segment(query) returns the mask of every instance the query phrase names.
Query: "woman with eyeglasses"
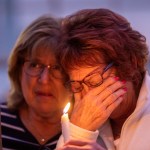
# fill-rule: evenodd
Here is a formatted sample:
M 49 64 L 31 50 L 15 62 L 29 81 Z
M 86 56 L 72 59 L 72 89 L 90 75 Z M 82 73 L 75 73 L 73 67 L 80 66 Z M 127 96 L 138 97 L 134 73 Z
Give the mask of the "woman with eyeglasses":
M 63 109 L 68 101 L 70 100 L 70 92 L 65 88 L 64 83 L 67 77 L 60 66 L 57 62 L 55 57 L 55 53 L 59 43 L 60 39 L 60 21 L 51 17 L 51 16 L 46 15 L 38 18 L 29 25 L 20 35 L 13 49 L 9 58 L 8 71 L 9 76 L 11 84 L 10 92 L 8 94 L 8 98 L 7 103 L 1 103 L 1 114 L 2 148 L 12 150 L 54 150 L 58 139 L 61 134 L 61 125 L 60 121 Z
M 125 18 L 118 14 L 107 9 L 86 9 L 77 12 L 63 19 L 62 25 L 63 37 L 59 50 L 58 57 L 63 67 L 71 79 L 65 84 L 74 94 L 75 103 L 74 106 L 73 111 L 70 117 L 70 140 L 63 145 L 62 146 L 64 134 L 60 139 L 58 147 L 63 146 L 58 150 L 78 150 L 82 149 L 105 150 L 149 150 L 150 148 L 150 99 L 150 77 L 146 69 L 146 65 L 148 53 L 145 37 L 131 27 L 130 23 Z

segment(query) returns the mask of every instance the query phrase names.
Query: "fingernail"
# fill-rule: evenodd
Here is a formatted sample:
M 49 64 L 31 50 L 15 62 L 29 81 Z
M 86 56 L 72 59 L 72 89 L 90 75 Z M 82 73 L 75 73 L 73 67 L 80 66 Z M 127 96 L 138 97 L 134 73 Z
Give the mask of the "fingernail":
M 126 80 L 124 80 L 120 81 L 124 84 L 126 83 Z
M 117 76 L 113 78 L 117 81 L 119 80 L 119 77 L 118 78 Z
M 127 91 L 127 87 L 124 87 L 123 90 L 126 91 Z

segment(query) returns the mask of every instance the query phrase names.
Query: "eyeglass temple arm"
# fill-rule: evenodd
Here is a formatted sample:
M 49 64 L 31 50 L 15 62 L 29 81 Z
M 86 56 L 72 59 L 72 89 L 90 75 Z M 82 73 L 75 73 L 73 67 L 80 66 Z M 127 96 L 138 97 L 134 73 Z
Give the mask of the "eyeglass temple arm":
M 114 65 L 114 62 L 111 62 L 104 70 L 103 72 L 105 72 Z

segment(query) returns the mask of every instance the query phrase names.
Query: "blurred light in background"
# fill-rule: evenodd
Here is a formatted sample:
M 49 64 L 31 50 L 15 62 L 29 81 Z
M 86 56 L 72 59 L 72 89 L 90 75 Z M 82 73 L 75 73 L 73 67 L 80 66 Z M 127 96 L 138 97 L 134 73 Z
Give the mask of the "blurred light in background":
M 137 1 L 127 0 L 123 1 L 119 0 L 0 0 L 0 19 L 1 17 L 0 26 L 0 83 L 0 99 L 4 99 L 2 98 L 5 97 L 5 93 L 7 93 L 9 89 L 9 83 L 7 75 L 7 64 L 6 66 L 8 56 L 20 32 L 30 23 L 35 19 L 40 16 L 44 14 L 51 14 L 52 16 L 61 17 L 65 16 L 80 9 L 89 8 L 107 8 L 119 13 L 120 14 L 127 18 L 131 24 L 133 28 L 139 31 L 144 35 L 146 36 L 148 45 L 150 45 L 150 11 L 149 7 L 150 5 L 150 1 L 148 0 L 135 0 Z

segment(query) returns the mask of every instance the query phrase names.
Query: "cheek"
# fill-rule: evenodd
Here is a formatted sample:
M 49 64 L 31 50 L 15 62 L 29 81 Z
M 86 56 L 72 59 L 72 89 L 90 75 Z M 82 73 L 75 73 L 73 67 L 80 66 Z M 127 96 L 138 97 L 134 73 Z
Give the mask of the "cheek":
M 23 73 L 22 72 L 21 81 L 21 86 L 23 94 L 26 100 L 30 98 L 29 97 L 31 96 L 33 86 L 33 82 L 30 77 L 26 75 Z

